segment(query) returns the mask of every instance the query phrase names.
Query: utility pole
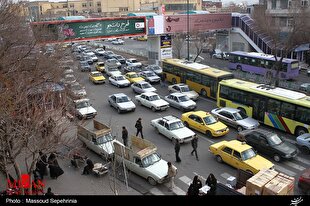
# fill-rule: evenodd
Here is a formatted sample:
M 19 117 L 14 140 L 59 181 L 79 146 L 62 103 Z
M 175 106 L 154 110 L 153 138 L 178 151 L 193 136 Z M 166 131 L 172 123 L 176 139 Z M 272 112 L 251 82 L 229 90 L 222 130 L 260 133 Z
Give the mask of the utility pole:
M 189 0 L 187 0 L 187 59 L 189 62 L 189 52 L 190 42 L 189 39 L 190 41 L 189 32 Z

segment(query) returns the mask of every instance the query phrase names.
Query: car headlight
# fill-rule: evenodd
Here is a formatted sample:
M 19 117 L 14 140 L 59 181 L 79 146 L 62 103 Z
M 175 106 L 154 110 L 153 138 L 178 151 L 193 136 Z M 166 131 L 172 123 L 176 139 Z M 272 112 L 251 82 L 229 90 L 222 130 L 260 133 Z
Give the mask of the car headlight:
M 286 153 L 285 158 L 290 158 L 291 156 L 291 154 L 287 154 Z
M 215 131 L 216 134 L 220 134 L 222 132 L 220 131 Z

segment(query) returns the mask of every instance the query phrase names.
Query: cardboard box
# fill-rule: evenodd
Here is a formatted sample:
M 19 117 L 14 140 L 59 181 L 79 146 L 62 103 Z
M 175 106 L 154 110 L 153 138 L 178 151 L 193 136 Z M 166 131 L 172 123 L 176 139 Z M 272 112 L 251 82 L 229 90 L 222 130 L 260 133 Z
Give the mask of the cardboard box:
M 277 176 L 278 174 L 279 173 L 274 170 L 262 170 L 256 174 L 246 181 L 246 195 L 262 195 L 264 187 L 267 183 Z
M 288 186 L 287 190 L 288 190 L 287 194 L 285 195 L 294 195 L 294 188 L 295 178 L 284 174 L 283 173 L 279 173 L 277 177 L 281 178 L 281 181 L 285 182 Z
M 265 185 L 263 191 L 263 195 L 287 195 L 288 191 L 288 186 L 287 182 L 283 181 L 283 178 L 279 177 L 276 177 L 273 179 Z

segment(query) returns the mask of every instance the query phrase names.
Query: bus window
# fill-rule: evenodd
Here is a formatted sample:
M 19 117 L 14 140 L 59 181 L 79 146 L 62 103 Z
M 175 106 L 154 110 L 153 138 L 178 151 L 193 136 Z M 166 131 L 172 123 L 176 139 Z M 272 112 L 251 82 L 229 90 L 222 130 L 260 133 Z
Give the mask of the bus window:
M 310 125 L 310 110 L 303 107 L 297 106 L 296 113 L 296 120 L 306 124 Z
M 280 110 L 281 102 L 273 99 L 269 99 L 267 108 L 268 112 L 273 114 L 280 115 Z
M 282 116 L 287 118 L 292 119 L 294 118 L 295 109 L 295 105 L 289 103 L 283 102 L 281 108 L 281 114 Z

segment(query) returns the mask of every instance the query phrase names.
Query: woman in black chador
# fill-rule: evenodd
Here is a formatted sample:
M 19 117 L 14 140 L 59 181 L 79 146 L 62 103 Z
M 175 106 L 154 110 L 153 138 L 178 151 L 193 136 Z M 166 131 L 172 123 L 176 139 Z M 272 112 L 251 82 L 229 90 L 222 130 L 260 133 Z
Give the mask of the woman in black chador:
M 61 167 L 60 167 L 56 158 L 56 155 L 53 153 L 51 153 L 48 159 L 48 161 L 50 172 L 50 176 L 52 179 L 56 179 L 61 175 L 64 173 L 64 172 Z

